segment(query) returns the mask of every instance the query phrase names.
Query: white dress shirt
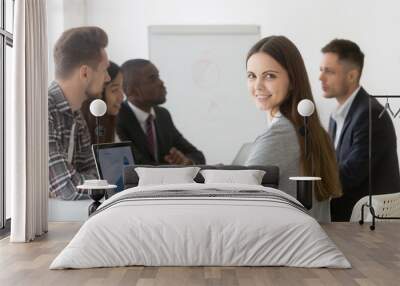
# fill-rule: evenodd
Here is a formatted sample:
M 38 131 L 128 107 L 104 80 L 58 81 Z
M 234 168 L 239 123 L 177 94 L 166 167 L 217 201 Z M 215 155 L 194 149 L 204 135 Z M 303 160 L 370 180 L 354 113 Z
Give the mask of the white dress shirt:
M 155 120 L 156 117 L 156 115 L 154 109 L 155 108 L 151 108 L 150 113 L 148 113 L 140 109 L 133 104 L 129 101 L 128 102 L 127 100 L 128 104 L 138 120 L 142 129 L 146 135 L 146 121 L 148 117 L 151 114 Z M 155 131 L 154 121 L 153 122 L 153 127 Z
M 269 111 L 268 110 L 267 116 L 268 128 L 269 128 L 278 121 L 279 121 L 279 120 L 282 115 L 280 112 L 281 111 L 277 111 L 275 115 L 273 117 Z
M 343 127 L 346 117 L 358 91 L 360 90 L 361 86 L 359 86 L 352 94 L 343 104 L 338 106 L 336 110 L 332 113 L 332 117 L 336 122 L 336 132 L 334 145 L 335 149 L 337 148 Z

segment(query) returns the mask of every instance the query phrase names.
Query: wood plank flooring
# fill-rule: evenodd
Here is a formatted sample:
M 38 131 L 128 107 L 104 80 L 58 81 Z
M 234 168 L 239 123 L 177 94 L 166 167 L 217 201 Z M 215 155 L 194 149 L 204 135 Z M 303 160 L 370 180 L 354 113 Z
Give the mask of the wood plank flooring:
M 357 224 L 343 223 L 328 224 L 323 226 L 331 238 L 344 253 L 352 264 L 353 268 L 348 270 L 336 269 L 314 269 L 279 267 L 131 267 L 76 270 L 48 270 L 50 263 L 67 244 L 80 227 L 79 223 L 50 223 L 48 234 L 31 243 L 25 244 L 11 244 L 7 238 L 0 241 L 0 286 L 35 285 L 66 285 L 71 286 L 106 285 L 167 286 L 194 285 L 202 286 L 225 285 L 229 286 L 296 285 L 359 285 L 363 286 L 378 285 L 387 286 L 400 285 L 400 223 L 378 223 L 375 231 L 370 231 L 367 225 L 361 226 Z

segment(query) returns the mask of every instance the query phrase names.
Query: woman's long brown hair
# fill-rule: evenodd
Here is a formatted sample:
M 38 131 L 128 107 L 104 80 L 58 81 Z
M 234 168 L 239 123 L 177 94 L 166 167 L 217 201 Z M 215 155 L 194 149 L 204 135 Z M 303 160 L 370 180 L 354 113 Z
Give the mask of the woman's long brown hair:
M 304 129 L 303 118 L 297 111 L 297 107 L 299 102 L 304 99 L 308 99 L 314 102 L 309 81 L 304 62 L 298 49 L 289 39 L 283 36 L 272 36 L 262 39 L 253 46 L 248 53 L 246 63 L 253 54 L 261 52 L 265 53 L 273 58 L 287 71 L 290 83 L 288 95 L 279 108 L 280 112 L 291 121 L 295 128 L 301 152 L 300 163 L 301 175 L 308 176 L 317 176 L 323 178 L 315 184 L 316 198 L 320 201 L 341 196 L 342 195 L 335 152 L 329 136 L 321 125 L 317 110 L 308 118 L 308 157 L 305 159 L 304 143 L 305 139 L 300 130 Z

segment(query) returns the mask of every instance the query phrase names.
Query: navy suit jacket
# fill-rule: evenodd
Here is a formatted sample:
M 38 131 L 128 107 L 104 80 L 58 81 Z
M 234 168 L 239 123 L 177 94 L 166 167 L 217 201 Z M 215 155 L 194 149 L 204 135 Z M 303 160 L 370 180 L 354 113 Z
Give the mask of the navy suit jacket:
M 135 164 L 147 164 L 151 165 L 162 164 L 169 164 L 164 160 L 164 156 L 168 154 L 171 148 L 175 147 L 196 164 L 205 164 L 205 159 L 203 153 L 194 147 L 191 143 L 187 141 L 177 129 L 173 123 L 171 116 L 166 108 L 155 106 L 154 108 L 156 116 L 154 123 L 155 125 L 157 141 L 158 155 L 159 160 L 158 163 L 149 150 L 145 133 L 141 127 L 139 122 L 127 101 L 122 103 L 121 108 L 117 117 L 117 133 L 121 141 L 132 141 L 134 146 Z
M 353 207 L 358 200 L 369 193 L 369 126 L 369 101 L 371 96 L 361 87 L 353 102 L 345 119 L 341 134 L 336 134 L 336 136 L 340 136 L 336 150 L 340 176 L 343 192 L 343 196 L 339 198 L 331 200 L 331 212 L 333 221 L 349 221 Z M 371 172 L 372 194 L 380 194 L 400 192 L 400 179 L 397 152 L 397 141 L 394 126 L 390 115 L 386 112 L 379 118 L 383 108 L 381 104 L 374 98 L 371 98 Z M 330 133 L 332 133 L 332 120 L 330 123 Z

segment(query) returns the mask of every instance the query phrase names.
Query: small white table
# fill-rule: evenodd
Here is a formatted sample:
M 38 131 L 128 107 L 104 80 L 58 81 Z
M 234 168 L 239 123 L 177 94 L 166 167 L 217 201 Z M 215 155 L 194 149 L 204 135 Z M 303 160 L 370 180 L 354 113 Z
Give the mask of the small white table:
M 81 185 L 77 186 L 78 191 L 82 191 L 83 193 L 86 189 L 88 193 L 90 198 L 94 201 L 88 208 L 88 212 L 89 216 L 94 212 L 97 210 L 97 209 L 101 204 L 100 200 L 103 198 L 106 193 L 107 188 L 108 189 L 112 189 L 118 187 L 115 185 L 111 185 L 105 180 L 85 180 L 83 185 Z
M 297 176 L 295 177 L 289 177 L 290 180 L 299 181 L 317 181 L 322 180 L 321 177 L 317 177 L 305 176 Z
M 305 208 L 309 210 L 312 208 L 313 196 L 313 182 L 322 180 L 321 177 L 303 176 L 298 176 L 296 177 L 289 177 L 290 180 L 296 181 L 297 185 L 296 191 L 297 193 L 297 200 L 303 204 Z

